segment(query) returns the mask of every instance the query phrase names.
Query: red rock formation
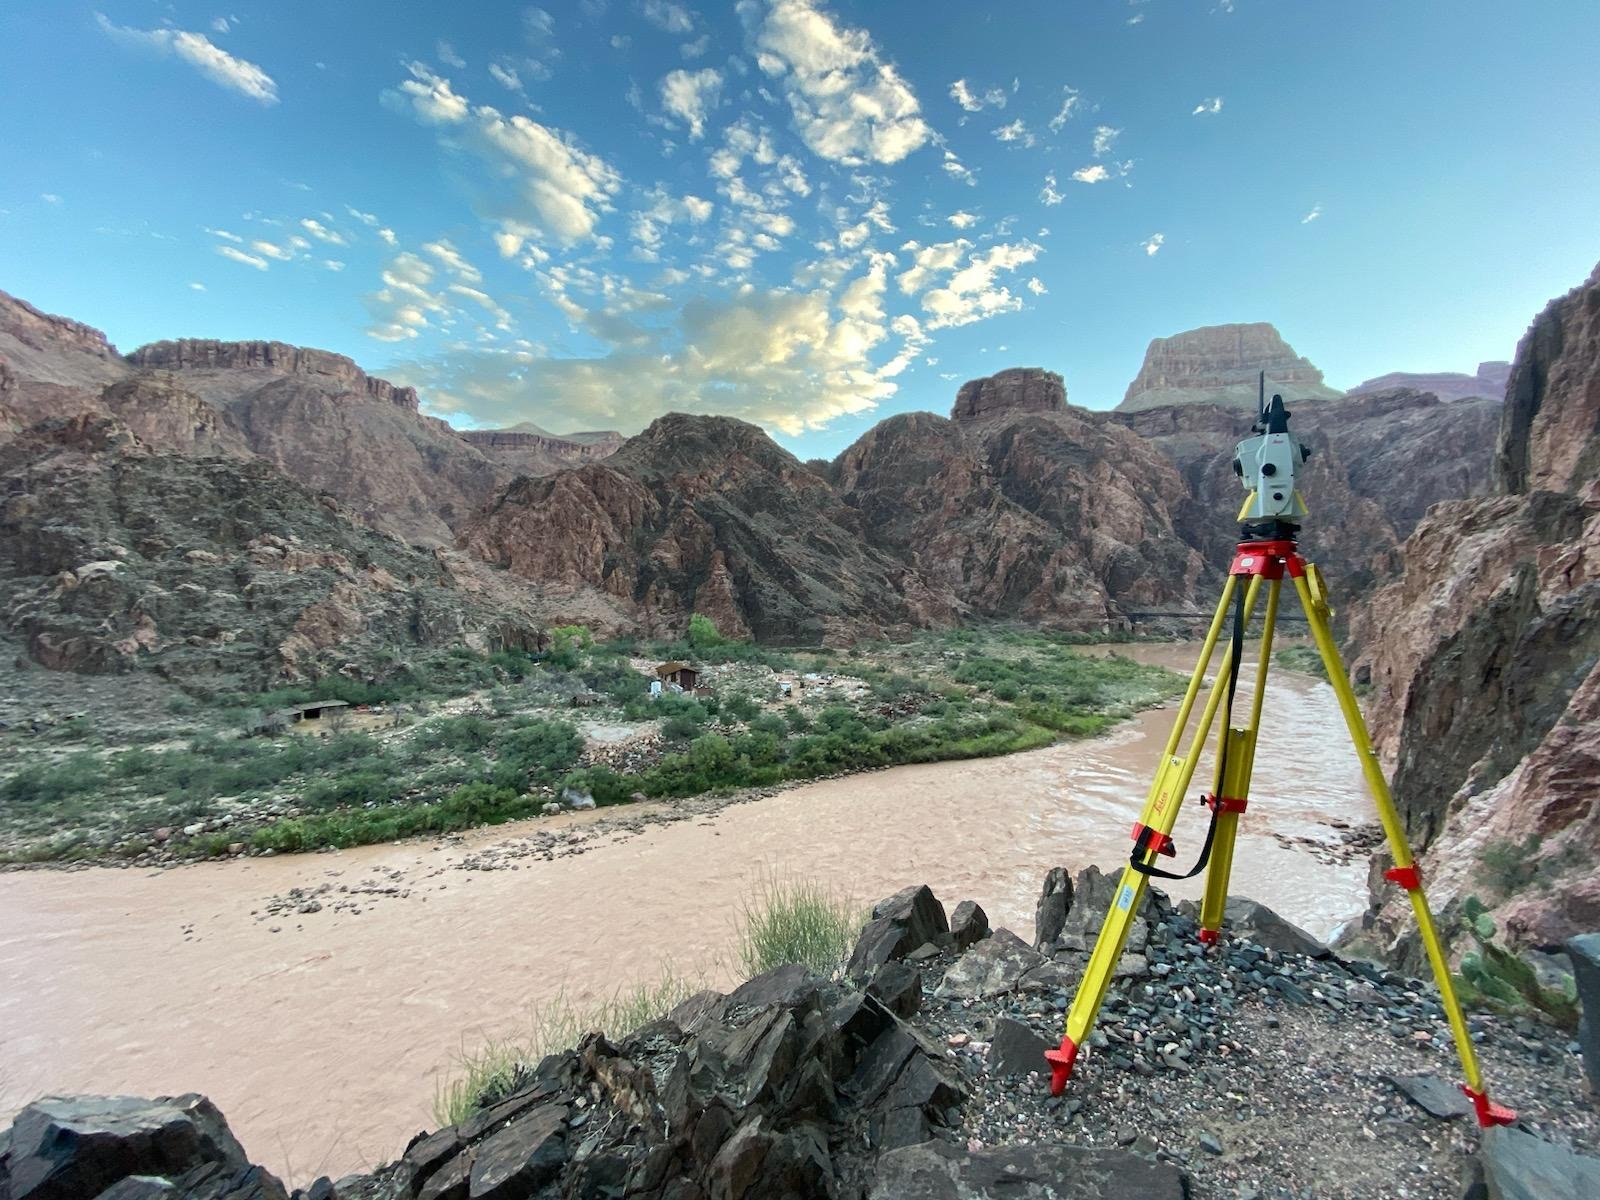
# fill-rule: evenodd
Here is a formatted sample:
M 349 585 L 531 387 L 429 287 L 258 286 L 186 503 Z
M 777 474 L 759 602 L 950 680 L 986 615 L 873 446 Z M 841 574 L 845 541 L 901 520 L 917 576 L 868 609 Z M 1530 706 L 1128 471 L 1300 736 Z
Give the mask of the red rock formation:
M 414 388 L 401 386 L 367 375 L 349 357 L 322 350 L 298 347 L 275 341 L 224 342 L 213 339 L 182 339 L 142 345 L 127 357 L 137 367 L 179 371 L 201 370 L 250 371 L 313 376 L 333 381 L 341 392 L 359 391 L 374 399 L 395 404 L 414 412 L 418 410 L 418 397 Z
M 513 428 L 457 431 L 459 436 L 499 466 L 518 474 L 539 475 L 586 462 L 602 460 L 616 451 L 624 442 L 622 435 L 612 431 L 585 433 L 564 436 Z
M 1600 379 L 1600 271 L 1538 316 L 1518 348 L 1496 453 L 1496 497 L 1439 504 L 1422 520 L 1398 557 L 1404 574 L 1377 594 L 1351 631 L 1362 652 L 1355 669 L 1374 687 L 1368 710 L 1380 748 L 1394 767 L 1394 790 L 1410 835 L 1425 848 L 1424 871 L 1442 903 L 1474 891 L 1502 913 L 1502 924 L 1515 940 L 1544 944 L 1600 922 L 1600 891 L 1592 872 L 1600 846 L 1600 721 Z M 1414 952 L 1403 901 L 1380 889 L 1367 937 Z M 1491 878 L 1481 859 L 1493 847 L 1502 860 L 1527 845 L 1524 882 Z
M 1126 412 L 1173 404 L 1201 403 L 1245 407 L 1255 406 L 1258 396 L 1258 371 L 1266 371 L 1268 393 L 1281 392 L 1286 398 L 1327 399 L 1341 394 L 1323 383 L 1322 372 L 1294 351 L 1268 322 L 1204 327 L 1151 341 L 1138 375 L 1129 386 L 1118 410 Z
M 961 421 L 979 420 L 997 414 L 1011 416 L 1026 412 L 1060 412 L 1066 407 L 1066 391 L 1060 374 L 1039 368 L 1010 368 L 991 376 L 969 381 L 960 388 L 951 415 L 952 420 Z

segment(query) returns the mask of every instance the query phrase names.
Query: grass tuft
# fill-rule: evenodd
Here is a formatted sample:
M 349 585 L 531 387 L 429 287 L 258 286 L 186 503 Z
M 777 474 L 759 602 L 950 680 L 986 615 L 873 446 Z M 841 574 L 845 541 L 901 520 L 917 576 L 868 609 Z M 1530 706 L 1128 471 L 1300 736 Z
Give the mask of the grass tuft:
M 822 975 L 832 974 L 849 955 L 868 914 L 850 900 L 833 894 L 814 881 L 767 881 L 754 899 L 745 902 L 737 945 L 740 961 L 747 974 L 753 976 L 787 963 L 799 963 Z

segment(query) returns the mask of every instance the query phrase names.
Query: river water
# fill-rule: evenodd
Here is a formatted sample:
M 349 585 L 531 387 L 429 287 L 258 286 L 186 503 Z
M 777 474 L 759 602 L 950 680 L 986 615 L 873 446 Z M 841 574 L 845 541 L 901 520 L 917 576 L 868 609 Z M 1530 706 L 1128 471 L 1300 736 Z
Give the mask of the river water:
M 593 840 L 586 853 L 556 858 L 493 856 L 553 822 L 592 823 L 588 814 L 500 827 L 442 843 L 417 842 L 334 853 L 210 863 L 163 871 L 104 868 L 0 874 L 0 1120 L 42 1092 L 208 1093 L 221 1107 L 253 1158 L 295 1183 L 368 1167 L 396 1156 L 411 1133 L 431 1125 L 432 1096 L 463 1047 L 525 1028 L 530 1008 L 559 994 L 579 1000 L 658 976 L 664 964 L 726 984 L 738 907 L 766 878 L 809 878 L 867 903 L 911 883 L 928 882 L 948 905 L 972 897 L 992 918 L 1031 940 L 1033 903 L 1047 868 L 1119 864 L 1172 718 L 1171 708 L 1144 713 L 1103 737 L 996 759 L 911 766 L 801 786 L 698 818 Z M 1311 847 L 1339 845 L 1341 829 L 1375 819 L 1330 687 L 1306 676 L 1273 672 L 1255 780 L 1236 855 L 1232 887 L 1325 937 L 1365 905 L 1366 857 Z M 326 894 L 321 912 L 267 916 L 270 898 L 325 883 L 357 890 Z M 1200 846 L 1205 813 L 1192 804 L 1178 824 L 1179 861 L 1186 865 Z M 1192 667 L 1192 646 L 1113 647 L 1182 671 Z M 488 855 L 502 870 L 462 869 Z M 1179 896 L 1199 895 L 1194 881 L 1171 888 Z

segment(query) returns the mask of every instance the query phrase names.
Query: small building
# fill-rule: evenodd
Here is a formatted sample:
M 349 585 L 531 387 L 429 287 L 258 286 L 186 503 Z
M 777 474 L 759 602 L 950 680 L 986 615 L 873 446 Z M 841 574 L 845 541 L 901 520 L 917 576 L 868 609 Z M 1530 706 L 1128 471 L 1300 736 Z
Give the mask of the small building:
M 673 661 L 657 665 L 655 672 L 658 680 L 664 685 L 675 685 L 684 692 L 695 692 L 699 678 L 699 672 L 684 662 Z
M 305 721 L 320 720 L 326 715 L 336 711 L 349 709 L 350 705 L 346 701 L 336 700 L 321 700 L 294 706 L 283 711 L 283 716 L 288 723 L 295 724 Z
M 604 701 L 604 697 L 598 693 L 590 691 L 579 691 L 572 694 L 571 701 L 571 707 L 593 707 L 601 705 Z

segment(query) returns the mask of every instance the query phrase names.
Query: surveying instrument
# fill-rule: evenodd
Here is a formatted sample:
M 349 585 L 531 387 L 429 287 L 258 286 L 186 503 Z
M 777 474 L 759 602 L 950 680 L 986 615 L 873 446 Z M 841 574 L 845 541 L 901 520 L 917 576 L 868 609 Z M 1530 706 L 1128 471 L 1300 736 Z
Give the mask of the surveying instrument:
M 1471 1100 L 1480 1127 L 1510 1124 L 1516 1114 L 1490 1101 L 1451 979 L 1447 962 L 1402 825 L 1330 629 L 1330 610 L 1321 573 L 1298 550 L 1299 521 L 1308 514 L 1295 479 L 1311 452 L 1289 432 L 1289 414 L 1279 394 L 1266 403 L 1263 372 L 1254 435 L 1238 443 L 1232 466 L 1247 495 L 1238 516 L 1239 540 L 1221 596 L 1140 817 L 1132 829 L 1133 847 L 1067 1017 L 1060 1048 L 1046 1052 L 1053 1096 L 1063 1092 L 1079 1050 L 1089 1036 L 1151 878 L 1185 880 L 1207 869 L 1198 936 L 1204 946 L 1216 945 L 1220 937 L 1239 820 L 1246 810 L 1282 584 L 1285 574 L 1291 580 L 1340 707 L 1378 813 L 1394 863 L 1384 877 L 1408 893 L 1465 1076 L 1462 1092 Z M 1158 867 L 1159 859 L 1176 855 L 1172 831 L 1220 707 L 1223 716 L 1218 735 L 1213 792 L 1200 797 L 1211 818 L 1196 866 L 1183 874 Z M 1255 680 L 1247 720 L 1235 727 L 1233 711 L 1246 631 L 1263 589 L 1266 597 Z M 1178 751 L 1230 608 L 1233 622 L 1228 652 L 1212 684 L 1192 743 L 1181 757 Z

